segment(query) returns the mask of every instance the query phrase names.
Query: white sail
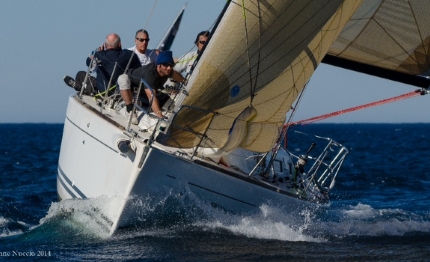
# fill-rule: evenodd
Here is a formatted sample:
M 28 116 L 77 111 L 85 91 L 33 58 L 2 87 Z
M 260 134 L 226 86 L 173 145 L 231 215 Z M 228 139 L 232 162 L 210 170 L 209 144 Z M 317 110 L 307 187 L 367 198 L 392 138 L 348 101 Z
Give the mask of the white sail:
M 418 0 L 403 1 L 387 0 L 383 1 L 365 0 L 346 26 L 329 50 L 328 55 L 323 61 L 333 65 L 339 66 L 409 84 L 427 88 L 430 84 L 427 79 L 414 77 L 418 75 L 429 75 L 430 65 L 430 27 L 430 18 L 428 14 L 430 9 L 430 2 Z
M 231 1 L 189 80 L 189 94 L 177 108 L 178 113 L 171 126 L 169 136 L 163 143 L 170 146 L 181 147 L 193 147 L 199 145 L 203 147 L 222 148 L 229 139 L 229 133 L 237 116 L 252 104 L 258 114 L 247 122 L 243 141 L 236 146 L 258 152 L 271 150 L 279 134 L 279 129 L 284 123 L 286 113 L 334 41 L 360 4 L 360 1 L 329 0 L 325 1 L 280 1 L 276 0 L 264 1 L 252 1 Z

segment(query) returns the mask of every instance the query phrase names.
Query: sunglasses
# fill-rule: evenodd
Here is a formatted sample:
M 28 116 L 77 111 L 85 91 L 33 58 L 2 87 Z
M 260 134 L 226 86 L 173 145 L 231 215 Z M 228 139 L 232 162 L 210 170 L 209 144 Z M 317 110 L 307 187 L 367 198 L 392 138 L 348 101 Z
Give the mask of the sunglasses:
M 205 44 L 207 42 L 205 41 L 199 41 L 200 44 Z
M 164 63 L 160 64 L 167 68 L 168 67 L 172 67 L 173 69 L 174 65 L 175 64 Z
M 136 38 L 136 40 L 138 40 L 140 42 L 145 42 L 143 41 L 149 42 L 150 39 L 148 38 Z

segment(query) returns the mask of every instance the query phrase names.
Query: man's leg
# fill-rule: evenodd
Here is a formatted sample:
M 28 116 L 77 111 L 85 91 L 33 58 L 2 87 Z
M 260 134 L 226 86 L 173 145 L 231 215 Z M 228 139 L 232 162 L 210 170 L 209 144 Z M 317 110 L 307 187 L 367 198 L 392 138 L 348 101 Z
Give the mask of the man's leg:
M 132 124 L 138 125 L 138 120 L 135 114 L 135 113 L 132 112 L 133 108 L 133 95 L 131 89 L 131 85 L 129 76 L 127 74 L 123 74 L 118 77 L 117 81 L 120 91 L 121 96 L 126 106 L 126 110 L 128 114 L 132 114 Z
M 117 82 L 119 86 L 121 96 L 124 101 L 127 108 L 127 112 L 130 112 L 133 106 L 132 103 L 133 99 L 133 95 L 131 89 L 131 85 L 129 76 L 127 74 L 123 74 L 119 76 Z

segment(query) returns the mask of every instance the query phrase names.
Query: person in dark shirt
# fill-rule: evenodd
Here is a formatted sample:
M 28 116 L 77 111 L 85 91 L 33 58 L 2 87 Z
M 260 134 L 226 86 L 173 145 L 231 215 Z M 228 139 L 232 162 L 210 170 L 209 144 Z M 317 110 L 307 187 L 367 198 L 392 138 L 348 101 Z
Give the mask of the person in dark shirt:
M 107 36 L 104 44 L 99 51 L 94 54 L 94 59 L 96 59 L 96 68 L 97 76 L 96 87 L 99 92 L 104 92 L 107 88 L 109 81 L 112 83 L 109 87 L 116 85 L 117 80 L 119 75 L 124 73 L 128 63 L 130 62 L 128 70 L 131 70 L 136 68 L 141 67 L 140 61 L 136 55 L 134 55 L 133 51 L 122 49 L 121 44 L 121 39 L 117 34 L 113 33 Z M 91 61 L 90 57 L 88 57 L 86 63 L 88 67 Z
M 138 86 L 142 78 L 143 78 L 148 85 L 154 90 L 154 97 L 151 109 L 157 117 L 163 117 L 161 109 L 162 105 L 160 97 L 161 91 L 165 82 L 170 78 L 176 81 L 184 83 L 185 79 L 181 74 L 173 70 L 174 62 L 171 51 L 164 51 L 159 54 L 155 63 L 151 63 L 142 67 L 131 70 L 126 74 L 119 76 L 118 83 L 122 97 L 126 106 L 127 112 L 131 111 L 133 107 L 132 101 L 133 99 L 133 95 L 131 89 L 131 84 Z M 144 88 L 145 95 L 150 99 L 152 95 L 152 93 L 145 83 Z
M 84 94 L 89 95 L 93 95 L 99 93 L 103 93 L 107 88 L 110 80 L 110 88 L 116 85 L 117 79 L 119 75 L 123 74 L 129 63 L 128 71 L 140 67 L 141 67 L 140 61 L 133 51 L 127 50 L 123 50 L 121 46 L 121 39 L 117 34 L 113 33 L 108 35 L 103 45 L 98 48 L 96 52 L 88 57 L 85 64 L 89 67 L 93 58 L 95 62 L 95 66 L 96 80 L 93 76 L 89 76 L 87 82 L 87 90 L 84 90 Z M 84 80 L 87 73 L 84 71 L 79 71 L 76 76 L 76 80 L 69 76 L 65 76 L 64 80 L 67 85 L 80 92 Z

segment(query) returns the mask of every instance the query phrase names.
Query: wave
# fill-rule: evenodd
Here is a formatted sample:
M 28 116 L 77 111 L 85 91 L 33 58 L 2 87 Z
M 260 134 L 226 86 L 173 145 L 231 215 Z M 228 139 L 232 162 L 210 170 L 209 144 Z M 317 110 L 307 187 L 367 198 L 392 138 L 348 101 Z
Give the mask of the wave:
M 355 236 L 363 237 L 386 236 L 403 236 L 408 234 L 421 233 L 430 233 L 430 218 L 429 214 L 419 214 L 400 209 L 378 209 L 366 204 L 359 203 L 356 205 L 329 211 L 325 214 L 324 220 L 320 219 L 314 222 L 308 229 L 314 233 L 337 238 Z
M 239 236 L 250 238 L 298 242 L 302 241 L 319 243 L 349 237 L 400 236 L 417 233 L 430 233 L 430 214 L 418 214 L 400 209 L 376 209 L 368 205 L 360 203 L 354 206 L 332 207 L 325 207 L 318 210 L 305 210 L 295 214 L 286 212 L 272 206 L 264 205 L 255 214 L 241 215 L 233 214 L 212 206 L 195 198 L 192 193 L 180 194 L 170 192 L 165 197 L 158 199 L 145 199 L 139 198 L 131 199 L 133 207 L 138 215 L 132 226 L 120 230 L 111 238 L 104 218 L 113 216 L 122 199 L 118 197 L 101 197 L 93 199 L 75 199 L 52 203 L 46 216 L 40 220 L 39 225 L 33 226 L 12 221 L 0 216 L 0 238 L 23 235 L 27 238 L 48 241 L 72 241 L 81 242 L 83 238 L 87 241 L 103 241 L 107 239 L 121 240 L 148 236 L 160 238 L 169 238 L 173 236 L 180 236 L 186 232 L 206 232 Z
M 18 221 L 14 221 L 10 219 L 0 216 L 0 238 L 2 238 L 14 236 L 22 234 L 27 231 L 31 226 L 31 225 L 24 223 L 26 222 Z

